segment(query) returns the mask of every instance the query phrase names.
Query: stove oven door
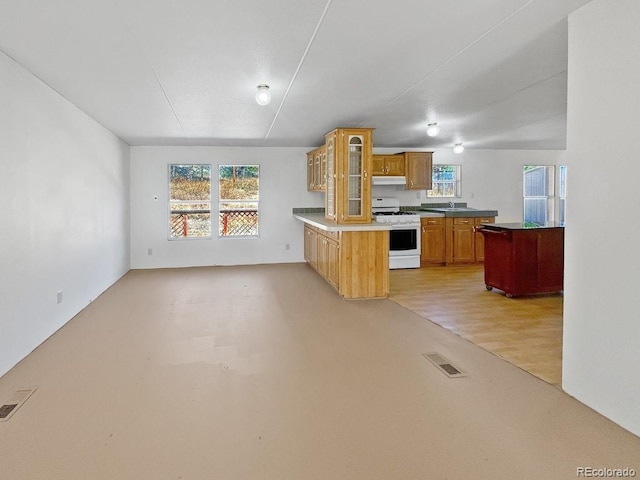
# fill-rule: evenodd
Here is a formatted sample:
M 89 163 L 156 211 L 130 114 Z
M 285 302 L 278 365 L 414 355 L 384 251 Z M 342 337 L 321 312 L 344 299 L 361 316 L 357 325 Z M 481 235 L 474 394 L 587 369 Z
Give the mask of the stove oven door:
M 390 231 L 390 256 L 395 256 L 420 255 L 420 227 L 415 225 L 411 226 L 405 225 L 394 225 Z

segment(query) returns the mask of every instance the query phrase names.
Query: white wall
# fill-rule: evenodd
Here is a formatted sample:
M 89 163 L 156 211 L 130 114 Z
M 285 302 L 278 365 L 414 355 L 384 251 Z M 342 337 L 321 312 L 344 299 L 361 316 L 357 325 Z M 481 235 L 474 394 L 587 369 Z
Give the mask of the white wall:
M 2 208 L 2 225 L 0 235 L 0 376 L 6 372 L 119 278 L 129 270 L 128 183 L 128 146 L 91 119 L 5 55 L 0 53 L 0 193 Z M 63 291 L 63 302 L 57 305 L 57 291 Z
M 292 218 L 292 207 L 324 207 L 324 194 L 306 191 L 306 152 L 313 148 L 171 147 L 131 147 L 131 268 L 148 268 L 292 262 L 303 262 L 303 245 L 302 224 Z M 168 240 L 168 166 L 172 163 L 211 163 L 215 173 L 219 164 L 260 164 L 260 237 L 253 239 L 218 238 L 214 233 L 213 239 Z M 462 164 L 463 197 L 455 201 L 467 202 L 472 207 L 495 209 L 499 210 L 499 221 L 522 221 L 522 171 L 525 164 L 556 165 L 563 164 L 566 151 L 537 151 L 467 150 L 459 156 L 448 150 L 435 150 L 434 163 L 451 163 Z M 425 192 L 408 191 L 400 187 L 387 186 L 374 188 L 374 195 L 400 197 L 402 205 L 419 205 L 427 200 Z M 398 150 L 376 149 L 377 153 L 394 153 Z M 218 192 L 215 180 L 213 186 L 213 198 L 217 199 Z
M 132 268 L 145 268 L 298 262 L 303 260 L 303 228 L 301 223 L 292 217 L 293 207 L 324 207 L 324 196 L 320 192 L 306 192 L 306 152 L 313 148 L 170 147 L 131 147 L 131 258 Z M 259 223 L 260 233 L 258 238 L 218 238 L 216 220 L 214 216 L 213 239 L 168 240 L 168 166 L 172 163 L 209 163 L 213 166 L 212 195 L 214 202 L 218 199 L 218 190 L 216 181 L 218 164 L 260 164 L 260 190 Z M 148 256 L 148 249 L 152 249 L 153 254 Z
M 567 210 L 563 368 L 563 390 L 640 436 L 640 294 L 640 250 L 637 246 L 640 230 L 638 215 L 638 184 L 640 177 L 640 137 L 637 130 L 640 110 L 640 4 L 637 0 L 594 0 L 569 17 L 568 173 L 570 180 Z
M 523 218 L 523 166 L 528 165 L 565 165 L 567 151 L 514 150 L 477 150 L 467 149 L 461 154 L 456 154 L 450 149 L 434 149 L 433 164 L 448 164 L 461 165 L 461 181 L 462 186 L 460 198 L 450 199 L 455 202 L 466 202 L 469 207 L 498 210 L 497 222 L 520 222 Z M 398 186 L 375 186 L 373 190 L 374 196 L 383 196 L 400 197 L 402 205 L 418 205 L 431 202 L 447 202 L 449 199 L 426 198 L 426 191 L 420 191 L 420 198 L 417 198 L 418 192 L 404 189 Z M 375 153 L 396 153 L 401 150 L 375 149 Z

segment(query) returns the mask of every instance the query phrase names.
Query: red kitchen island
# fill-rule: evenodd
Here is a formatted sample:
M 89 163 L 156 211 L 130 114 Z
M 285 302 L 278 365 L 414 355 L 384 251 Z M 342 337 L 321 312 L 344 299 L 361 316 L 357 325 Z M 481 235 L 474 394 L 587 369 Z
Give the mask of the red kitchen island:
M 564 225 L 559 223 L 537 224 L 527 223 L 510 223 L 484 224 L 477 229 L 484 235 L 484 271 L 485 285 L 488 290 L 495 288 L 503 291 L 507 297 L 559 292 L 563 291 L 564 241 Z

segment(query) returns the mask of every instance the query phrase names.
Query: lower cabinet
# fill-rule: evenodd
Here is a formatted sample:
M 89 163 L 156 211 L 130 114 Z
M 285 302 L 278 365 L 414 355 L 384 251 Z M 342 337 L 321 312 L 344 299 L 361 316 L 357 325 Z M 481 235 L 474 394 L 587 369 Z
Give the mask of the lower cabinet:
M 446 246 L 446 264 L 463 264 L 480 263 L 484 261 L 484 239 L 481 234 L 477 231 L 476 227 L 484 223 L 495 223 L 495 217 L 445 217 L 445 224 Z
M 305 223 L 304 232 L 304 258 L 325 280 L 337 290 L 340 295 L 347 299 L 370 298 L 384 298 L 388 296 L 389 290 L 389 234 L 388 230 L 380 231 L 326 231 Z
M 455 217 L 451 219 L 451 232 L 450 236 L 451 240 L 450 259 L 447 263 L 475 263 L 475 243 L 474 218 L 459 218 Z
M 305 261 L 311 265 L 312 267 L 317 269 L 318 257 L 318 234 L 316 229 L 305 224 L 304 233 L 304 255 Z
M 324 232 L 317 230 L 317 266 L 315 270 L 337 289 L 339 286 L 339 255 L 340 245 L 338 232 Z
M 444 217 L 423 217 L 421 220 L 421 253 L 420 260 L 421 266 L 438 265 L 443 265 L 445 261 L 445 221 Z

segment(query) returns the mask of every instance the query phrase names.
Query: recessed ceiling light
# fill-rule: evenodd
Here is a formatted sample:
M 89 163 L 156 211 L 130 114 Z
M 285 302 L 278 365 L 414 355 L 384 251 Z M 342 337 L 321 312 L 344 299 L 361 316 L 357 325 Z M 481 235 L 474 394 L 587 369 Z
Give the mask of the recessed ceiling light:
M 429 123 L 426 131 L 427 135 L 431 137 L 434 137 L 438 135 L 440 130 L 438 124 L 439 123 Z
M 459 154 L 463 152 L 464 150 L 464 146 L 461 144 L 463 143 L 459 143 L 455 144 L 453 149 L 454 153 Z
M 265 84 L 257 85 L 257 92 L 255 96 L 255 99 L 258 104 L 262 106 L 269 104 L 271 100 L 271 94 L 269 90 L 269 86 Z

